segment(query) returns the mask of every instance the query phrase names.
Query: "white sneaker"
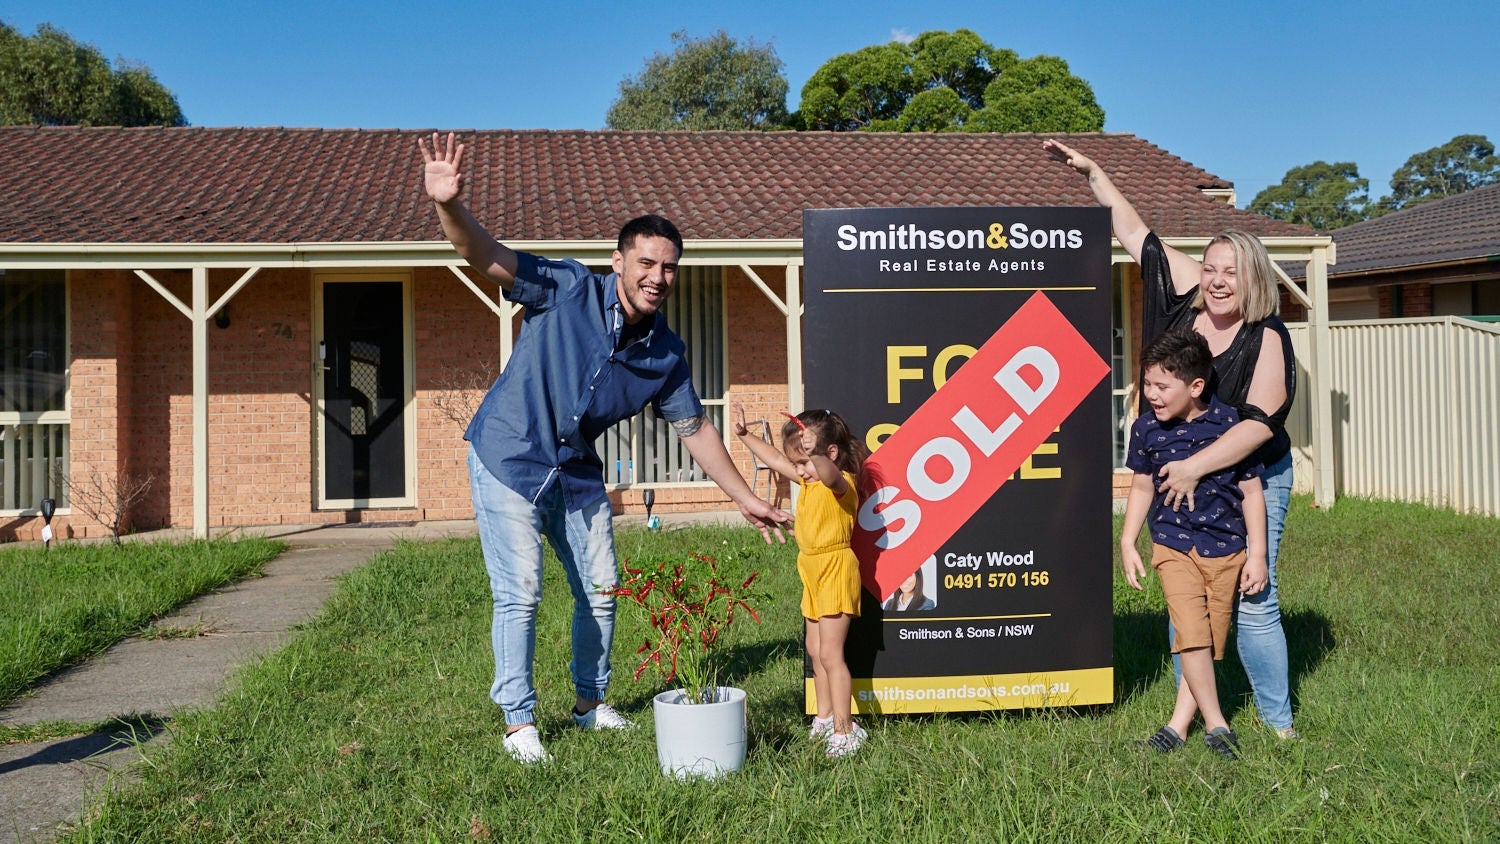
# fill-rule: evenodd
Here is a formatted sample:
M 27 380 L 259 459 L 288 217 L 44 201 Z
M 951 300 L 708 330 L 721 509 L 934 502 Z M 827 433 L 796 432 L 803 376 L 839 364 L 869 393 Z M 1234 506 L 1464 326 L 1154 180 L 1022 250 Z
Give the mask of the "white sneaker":
M 834 719 L 830 717 L 826 719 L 815 717 L 812 722 L 809 732 L 809 740 L 816 742 L 825 740 L 834 733 Z
M 534 725 L 528 725 L 504 737 L 503 745 L 508 754 L 514 759 L 522 764 L 531 764 L 551 761 L 551 757 L 544 748 L 540 740 L 539 732 Z
M 851 730 L 845 734 L 834 733 L 829 736 L 826 754 L 827 758 L 840 758 L 852 755 L 859 749 L 868 738 L 867 732 L 856 723 L 851 722 Z
M 620 714 L 609 705 L 605 703 L 600 703 L 588 712 L 581 715 L 574 713 L 573 718 L 576 724 L 580 729 L 591 730 L 626 730 L 634 728 L 634 724 Z

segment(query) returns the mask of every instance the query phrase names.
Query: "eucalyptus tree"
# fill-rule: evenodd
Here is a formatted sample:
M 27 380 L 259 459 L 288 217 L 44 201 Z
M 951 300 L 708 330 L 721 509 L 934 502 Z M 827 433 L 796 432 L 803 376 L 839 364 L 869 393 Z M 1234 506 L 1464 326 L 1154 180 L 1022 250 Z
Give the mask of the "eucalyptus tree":
M 0 22 L 0 125 L 182 126 L 187 124 L 174 94 L 160 83 L 145 65 L 123 62 L 115 69 L 96 47 L 79 43 L 61 30 L 43 23 L 32 36 L 25 36 L 11 26 Z
M 782 72 L 782 63 L 771 45 L 758 45 L 752 40 L 741 43 L 722 30 L 711 36 L 693 39 L 680 30 L 670 37 L 676 46 L 669 54 L 658 53 L 648 60 L 640 73 L 621 82 L 619 95 L 607 113 L 607 125 L 614 129 L 671 130 L 736 130 L 781 128 L 785 121 L 788 84 Z

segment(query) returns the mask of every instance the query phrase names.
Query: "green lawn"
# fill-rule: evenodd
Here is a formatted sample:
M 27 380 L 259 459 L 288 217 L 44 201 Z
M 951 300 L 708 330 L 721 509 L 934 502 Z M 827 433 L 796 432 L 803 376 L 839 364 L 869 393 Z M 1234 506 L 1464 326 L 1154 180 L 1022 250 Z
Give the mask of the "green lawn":
M 720 782 L 680 784 L 661 775 L 655 759 L 649 703 L 656 681 L 630 678 L 639 637 L 622 622 L 611 700 L 642 726 L 626 735 L 583 734 L 570 727 L 566 587 L 551 565 L 538 639 L 539 724 L 555 762 L 535 769 L 515 765 L 500 750 L 501 718 L 486 696 L 491 670 L 488 591 L 475 539 L 402 545 L 346 578 L 324 612 L 287 648 L 245 671 L 216 707 L 178 719 L 165 752 L 149 751 L 137 785 L 107 795 L 68 841 L 924 841 L 1493 841 L 1500 837 L 1499 728 L 1500 522 L 1412 506 L 1342 499 L 1332 511 L 1314 510 L 1300 497 L 1293 502 L 1280 571 L 1301 743 L 1281 743 L 1255 723 L 1246 682 L 1231 658 L 1221 675 L 1221 695 L 1242 739 L 1243 761 L 1220 761 L 1193 736 L 1184 752 L 1160 757 L 1131 747 L 1166 719 L 1174 693 L 1159 592 L 1136 595 L 1116 573 L 1116 705 L 1083 709 L 883 718 L 867 722 L 873 741 L 852 760 L 829 761 L 805 739 L 797 584 L 791 548 L 766 548 L 749 529 L 719 528 L 618 535 L 620 553 L 635 559 L 696 549 L 764 571 L 775 600 L 761 625 L 736 624 L 730 634 L 737 684 L 749 690 L 751 745 L 747 769 Z
M 282 549 L 279 542 L 256 538 L 235 541 L 181 543 L 58 543 L 50 549 L 32 543 L 0 549 L 0 693 L 0 706 L 10 701 L 42 677 L 94 655 L 195 596 L 259 570 Z

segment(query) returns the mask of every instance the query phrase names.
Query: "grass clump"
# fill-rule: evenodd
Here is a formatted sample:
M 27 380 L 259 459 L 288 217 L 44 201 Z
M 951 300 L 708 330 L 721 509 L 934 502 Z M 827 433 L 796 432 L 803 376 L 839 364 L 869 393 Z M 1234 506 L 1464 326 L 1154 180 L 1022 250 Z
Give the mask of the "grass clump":
M 1285 743 L 1256 725 L 1247 684 L 1232 653 L 1220 673 L 1221 700 L 1242 741 L 1243 761 L 1227 762 L 1206 750 L 1196 729 L 1185 749 L 1162 757 L 1130 746 L 1164 722 L 1176 691 L 1165 647 L 1166 612 L 1158 588 L 1135 594 L 1115 571 L 1116 704 L 1100 707 L 864 719 L 872 740 L 853 759 L 829 760 L 806 739 L 798 584 L 792 547 L 765 547 L 756 532 L 738 527 L 618 533 L 619 555 L 637 558 L 699 551 L 765 572 L 759 582 L 773 596 L 762 624 L 735 625 L 728 635 L 729 681 L 748 690 L 751 743 L 745 770 L 719 782 L 680 783 L 661 774 L 655 757 L 650 698 L 659 689 L 648 674 L 637 684 L 626 669 L 640 640 L 621 614 L 610 699 L 639 725 L 626 734 L 587 734 L 571 728 L 568 662 L 571 603 L 555 560 L 549 559 L 537 639 L 538 723 L 554 762 L 533 768 L 516 765 L 501 750 L 502 719 L 491 701 L 490 596 L 476 539 L 401 545 L 346 578 L 324 612 L 283 650 L 245 670 L 216 706 L 178 719 L 170 747 L 149 753 L 138 784 L 106 794 L 68 841 L 243 842 L 554 840 L 645 841 L 1355 841 L 1485 841 L 1500 838 L 1500 777 L 1497 773 L 1500 638 L 1493 635 L 1500 522 L 1404 505 L 1345 500 L 1326 512 L 1295 498 L 1279 565 L 1301 742 Z
M 259 538 L 178 543 L 129 543 L 118 546 L 101 543 L 62 543 L 48 549 L 36 545 L 0 550 L 0 677 L 0 706 L 14 699 L 42 677 L 95 655 L 196 595 L 258 571 L 281 550 L 281 542 Z

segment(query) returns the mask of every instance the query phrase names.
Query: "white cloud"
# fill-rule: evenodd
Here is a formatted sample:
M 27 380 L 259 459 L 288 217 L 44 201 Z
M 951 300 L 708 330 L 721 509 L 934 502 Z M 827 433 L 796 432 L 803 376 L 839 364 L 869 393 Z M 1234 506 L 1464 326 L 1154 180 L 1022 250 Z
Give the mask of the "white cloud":
M 915 40 L 916 36 L 904 28 L 896 28 L 891 31 L 891 39 L 904 44 L 908 44 Z

